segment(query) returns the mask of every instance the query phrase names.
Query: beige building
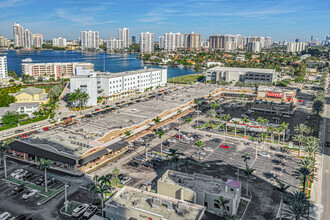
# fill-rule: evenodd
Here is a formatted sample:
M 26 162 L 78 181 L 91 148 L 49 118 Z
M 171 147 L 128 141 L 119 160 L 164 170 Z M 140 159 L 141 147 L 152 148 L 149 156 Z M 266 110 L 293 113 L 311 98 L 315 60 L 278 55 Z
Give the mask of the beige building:
M 11 41 L 8 39 L 2 36 L 0 36 L 0 48 L 9 48 L 11 44 Z
M 49 99 L 48 99 L 44 89 L 41 89 L 32 87 L 28 87 L 23 89 L 17 93 L 13 95 L 16 99 L 16 103 L 31 103 L 40 102 L 45 104 L 48 103 Z
M 121 189 L 112 197 L 105 203 L 105 217 L 109 219 L 122 220 L 193 220 L 201 220 L 204 214 L 205 207 L 165 196 L 126 186 Z
M 193 32 L 189 34 L 184 34 L 184 49 L 198 50 L 201 49 L 201 34 L 199 33 L 195 33 Z
M 237 213 L 238 207 L 240 202 L 241 194 L 241 182 L 239 181 L 229 179 L 225 182 L 219 179 L 214 178 L 214 177 L 201 174 L 190 174 L 169 170 L 164 173 L 164 174 L 157 182 L 157 193 L 163 195 L 171 197 L 183 201 L 195 203 L 206 207 L 206 211 L 219 215 L 227 214 L 234 215 Z M 226 205 L 224 210 L 220 204 L 216 202 L 219 197 L 222 197 L 230 202 Z
M 217 35 L 213 35 L 215 36 L 210 36 L 209 39 L 210 44 L 209 45 L 209 49 L 225 49 L 225 36 Z
M 41 76 L 45 78 L 55 78 L 56 81 L 57 79 L 58 78 L 70 78 L 74 73 L 75 69 L 79 66 L 86 70 L 88 69 L 93 70 L 94 68 L 94 64 L 90 63 L 74 62 L 70 62 L 72 63 L 24 63 L 22 64 L 22 68 L 23 74 L 29 75 L 34 77 L 37 78 Z

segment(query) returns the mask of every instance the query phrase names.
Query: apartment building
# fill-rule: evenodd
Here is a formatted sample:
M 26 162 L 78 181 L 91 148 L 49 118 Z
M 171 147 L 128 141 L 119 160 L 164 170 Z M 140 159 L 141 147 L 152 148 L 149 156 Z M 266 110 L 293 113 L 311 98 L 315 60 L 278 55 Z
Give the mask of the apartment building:
M 201 34 L 199 33 L 195 33 L 194 32 L 190 33 L 184 34 L 184 49 L 198 50 L 201 49 Z
M 160 49 L 164 49 L 165 47 L 165 41 L 164 36 L 159 36 L 159 47 Z
M 13 33 L 14 47 L 24 47 L 24 29 L 23 27 L 18 24 L 20 23 L 15 22 L 13 26 Z
M 205 206 L 207 211 L 214 214 L 221 215 L 227 214 L 230 215 L 235 215 L 238 209 L 241 197 L 241 182 L 239 181 L 228 179 L 227 181 L 223 181 L 210 176 L 196 173 L 190 174 L 179 172 L 171 170 L 167 170 L 162 177 L 158 179 L 157 184 L 157 193 L 161 195 L 167 196 L 173 198 L 183 201 L 189 202 L 200 205 Z M 221 197 L 229 201 L 225 206 L 225 209 L 222 208 L 220 204 L 216 200 Z
M 70 88 L 71 92 L 79 88 L 88 93 L 90 98 L 87 104 L 89 106 L 95 106 L 97 103 L 97 97 L 102 97 L 111 100 L 116 99 L 120 99 L 127 96 L 131 96 L 136 94 L 136 92 L 143 92 L 147 89 L 153 89 L 159 86 L 165 86 L 167 82 L 167 69 L 157 69 L 153 68 L 149 69 L 145 69 L 116 73 L 97 73 L 93 71 L 89 70 L 84 70 L 80 67 L 76 69 L 75 76 L 70 78 Z
M 127 28 L 119 28 L 118 31 L 118 39 L 121 43 L 121 45 L 122 43 L 121 48 L 125 49 L 123 48 L 129 48 L 130 44 L 129 29 Z
M 215 67 L 208 70 L 207 71 L 206 76 L 206 80 L 215 83 L 220 81 L 231 82 L 235 83 L 239 81 L 243 82 L 256 83 L 260 82 L 263 83 L 271 83 L 277 81 L 277 75 L 275 70 L 273 69 L 266 69 L 246 68 L 224 67 Z
M 224 36 L 218 35 L 214 35 L 209 37 L 209 49 L 213 50 L 224 49 L 225 47 L 225 40 Z
M 8 39 L 2 36 L 0 36 L 0 48 L 9 48 L 11 44 L 11 40 Z
M 307 43 L 301 42 L 297 42 L 299 43 L 293 42 L 289 42 L 288 44 L 287 42 L 287 46 L 286 48 L 288 53 L 290 52 L 295 53 L 300 52 L 304 50 L 305 50 L 306 44 Z
M 121 189 L 105 203 L 105 217 L 109 219 L 124 220 L 130 219 L 131 220 L 135 219 L 160 220 L 198 220 L 202 219 L 205 211 L 205 207 L 176 199 L 171 198 L 167 196 L 157 194 L 126 186 Z
M 140 33 L 140 52 L 145 53 L 153 52 L 154 50 L 154 33 L 145 32 L 141 32 L 143 33 Z
M 8 78 L 8 72 L 7 61 L 7 57 L 5 56 L 0 56 L 0 79 Z
M 247 45 L 247 51 L 251 52 L 258 53 L 261 51 L 261 46 L 260 42 L 256 41 L 251 41 L 253 42 L 248 42 Z
M 123 40 L 118 40 L 114 38 L 109 38 L 106 42 L 106 46 L 108 51 L 120 50 L 123 49 Z
M 174 51 L 183 47 L 183 34 L 181 33 L 175 33 L 169 32 L 164 34 L 164 46 L 163 48 L 167 51 Z
M 94 68 L 94 64 L 90 63 L 74 62 L 70 62 L 72 63 L 22 63 L 22 73 L 28 75 L 33 76 L 37 79 L 40 75 L 41 76 L 48 79 L 49 78 L 55 78 L 56 81 L 57 79 L 58 78 L 70 78 L 74 73 L 75 69 L 79 66 L 84 68 L 85 69 L 89 69 L 93 70 Z
M 53 45 L 54 46 L 62 47 L 66 47 L 67 43 L 67 39 L 66 38 L 58 37 L 59 38 L 54 38 L 52 39 Z
M 81 31 L 81 48 L 82 50 L 93 49 L 99 49 L 99 32 L 97 31 L 93 31 L 89 30 L 87 31 Z

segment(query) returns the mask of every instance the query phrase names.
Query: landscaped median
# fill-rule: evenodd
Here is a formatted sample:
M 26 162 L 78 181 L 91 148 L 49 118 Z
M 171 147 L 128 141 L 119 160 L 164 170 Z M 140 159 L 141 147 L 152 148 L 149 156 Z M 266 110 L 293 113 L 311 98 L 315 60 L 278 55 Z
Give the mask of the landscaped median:
M 73 210 L 79 206 L 80 204 L 81 206 L 81 203 L 74 201 L 71 201 L 68 203 L 67 210 L 66 210 L 64 205 L 60 210 L 60 214 L 61 213 L 63 214 L 71 217 L 72 215 Z
M 9 176 L 10 177 L 5 178 L 5 180 L 7 180 L 9 182 L 20 185 L 24 184 L 27 188 L 34 189 L 38 190 L 38 194 L 45 197 L 36 204 L 41 205 L 45 203 L 63 191 L 64 191 L 65 187 L 64 186 L 60 188 L 55 190 L 51 189 L 48 189 L 48 192 L 45 192 L 45 188 L 34 184 L 28 183 L 24 181 L 13 178 Z

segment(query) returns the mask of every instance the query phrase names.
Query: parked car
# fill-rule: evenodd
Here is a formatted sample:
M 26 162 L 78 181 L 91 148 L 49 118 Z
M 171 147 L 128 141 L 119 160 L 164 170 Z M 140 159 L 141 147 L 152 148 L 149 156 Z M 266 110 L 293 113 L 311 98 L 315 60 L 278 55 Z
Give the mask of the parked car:
M 154 157 L 154 159 L 159 159 L 160 161 L 168 159 L 166 157 L 161 155 L 156 155 L 158 156 Z
M 13 191 L 12 191 L 15 196 L 17 194 L 24 191 L 25 189 L 25 188 L 24 184 L 22 184 L 17 186 L 16 186 Z
M 183 135 L 181 134 L 176 134 L 175 137 L 178 138 L 182 139 L 183 137 Z
M 176 143 L 177 142 L 176 139 L 168 139 L 167 141 L 171 143 Z
M 73 210 L 72 215 L 74 217 L 78 217 L 82 216 L 89 206 L 88 204 L 82 204 L 80 205 Z
M 15 134 L 21 133 L 25 131 L 23 130 L 15 130 Z
M 258 155 L 261 156 L 270 158 L 270 155 L 264 152 L 258 152 Z
M 131 179 L 131 177 L 127 176 L 123 177 L 123 179 L 119 182 L 123 185 L 124 185 L 130 181 Z
M 200 158 L 199 157 L 199 155 L 195 154 L 191 156 L 193 157 L 191 158 L 199 159 L 201 159 L 202 161 L 203 157 L 201 155 Z
M 22 199 L 26 200 L 32 197 L 37 194 L 38 191 L 33 189 L 30 190 L 22 195 Z
M 32 129 L 35 129 L 41 127 L 41 125 L 37 125 L 39 124 L 32 126 Z
M 50 129 L 48 127 L 44 127 L 43 129 L 44 131 L 48 131 Z
M 180 139 L 180 142 L 188 144 L 189 142 L 189 140 L 187 139 Z
M 205 152 L 201 150 L 202 151 L 197 151 L 194 153 L 202 155 L 206 155 L 206 153 Z
M 11 215 L 9 212 L 5 212 L 1 214 L 0 215 L 0 220 L 6 220 L 10 219 Z
M 23 181 L 25 181 L 29 179 L 35 175 L 31 172 L 28 173 L 23 177 L 22 178 Z
M 1 136 L 6 137 L 11 136 L 13 134 L 11 133 L 5 133 Z
M 144 162 L 146 160 L 142 157 L 140 156 L 137 156 L 133 157 L 133 159 L 141 162 Z
M 213 152 L 214 150 L 215 149 L 208 147 L 203 148 L 204 151 L 208 151 Z
M 28 173 L 27 169 L 26 171 L 25 169 L 24 171 L 16 175 L 15 178 L 20 179 L 21 179 L 27 175 Z
M 47 177 L 48 181 L 47 179 L 47 186 L 49 186 L 55 183 L 55 178 L 52 178 L 48 179 Z M 43 187 L 45 187 L 45 184 L 46 182 L 44 182 L 40 185 Z
M 224 145 L 220 145 L 221 148 L 230 149 L 230 146 Z
M 163 149 L 163 153 L 167 154 L 171 154 L 171 151 L 169 149 L 165 149 L 164 151 Z
M 35 183 L 37 185 L 41 185 L 45 180 L 45 178 L 44 177 L 40 177 Z
M 148 161 L 149 162 L 145 162 L 143 165 L 146 167 L 152 168 L 153 166 L 153 164 L 152 163 Z
M 12 173 L 9 175 L 14 178 L 16 178 L 14 177 L 24 171 L 23 169 L 18 169 L 16 170 Z
M 155 155 L 155 154 L 151 152 L 147 152 L 147 156 L 150 157 L 154 157 Z
M 118 177 L 119 180 L 122 180 L 124 178 L 124 174 L 119 174 Z
M 98 206 L 92 205 L 88 207 L 83 216 L 88 219 L 92 217 L 97 211 L 97 207 Z
M 139 163 L 133 161 L 128 164 L 134 167 L 138 167 L 139 165 Z

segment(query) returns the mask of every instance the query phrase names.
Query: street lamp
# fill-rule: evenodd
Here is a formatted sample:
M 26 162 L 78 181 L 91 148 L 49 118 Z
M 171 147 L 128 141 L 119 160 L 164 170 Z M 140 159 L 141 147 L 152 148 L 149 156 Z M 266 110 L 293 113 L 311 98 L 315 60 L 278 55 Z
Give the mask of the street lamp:
M 66 213 L 67 211 L 69 201 L 68 203 L 67 199 L 67 184 L 65 181 L 65 203 L 64 201 L 65 208 Z

